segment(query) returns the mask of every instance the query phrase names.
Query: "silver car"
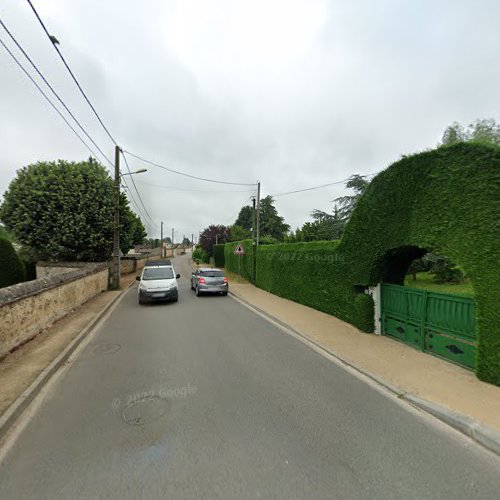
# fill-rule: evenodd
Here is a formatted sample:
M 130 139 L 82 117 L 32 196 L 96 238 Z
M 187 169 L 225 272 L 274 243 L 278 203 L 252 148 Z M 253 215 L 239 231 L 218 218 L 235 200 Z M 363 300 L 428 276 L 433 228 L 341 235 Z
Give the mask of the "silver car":
M 227 278 L 225 278 L 222 270 L 210 268 L 200 268 L 193 272 L 191 279 L 191 289 L 195 290 L 197 297 L 204 293 L 219 293 L 225 296 L 228 294 L 228 289 L 229 287 Z

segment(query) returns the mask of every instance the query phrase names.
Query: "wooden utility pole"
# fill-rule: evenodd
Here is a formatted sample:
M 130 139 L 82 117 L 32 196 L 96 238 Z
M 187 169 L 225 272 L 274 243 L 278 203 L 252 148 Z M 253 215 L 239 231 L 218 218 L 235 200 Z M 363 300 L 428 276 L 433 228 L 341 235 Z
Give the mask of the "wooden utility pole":
M 117 144 L 115 147 L 115 171 L 114 186 L 115 190 L 114 197 L 114 223 L 113 242 L 112 285 L 113 289 L 120 289 L 120 248 L 119 225 L 120 219 L 119 215 L 120 201 L 120 148 Z
M 257 203 L 256 224 L 256 245 L 258 248 L 260 236 L 260 192 L 261 188 L 260 181 L 258 181 L 257 186 Z
M 161 239 L 160 237 L 161 258 L 165 257 L 164 256 L 163 243 L 163 221 L 161 221 Z

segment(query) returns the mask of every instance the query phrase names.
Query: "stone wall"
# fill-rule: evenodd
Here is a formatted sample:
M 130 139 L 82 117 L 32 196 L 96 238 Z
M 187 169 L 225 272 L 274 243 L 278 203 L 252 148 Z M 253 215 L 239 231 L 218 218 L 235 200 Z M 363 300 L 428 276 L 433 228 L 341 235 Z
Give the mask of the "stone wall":
M 107 290 L 108 284 L 108 264 L 88 264 L 84 267 L 64 272 L 48 275 L 35 280 L 22 283 L 0 289 L 0 359 L 16 348 L 47 329 L 55 322 L 100 293 Z

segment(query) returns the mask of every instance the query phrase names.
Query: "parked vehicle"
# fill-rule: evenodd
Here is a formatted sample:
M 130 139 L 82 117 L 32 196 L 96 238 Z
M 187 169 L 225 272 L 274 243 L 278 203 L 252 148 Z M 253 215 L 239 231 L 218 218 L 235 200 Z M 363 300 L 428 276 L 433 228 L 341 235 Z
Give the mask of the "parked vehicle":
M 195 291 L 197 296 L 206 293 L 219 293 L 226 296 L 229 288 L 228 279 L 224 277 L 223 271 L 211 268 L 200 268 L 193 272 L 191 279 L 191 289 Z
M 168 265 L 161 261 L 150 261 L 144 268 L 140 276 L 135 277 L 139 281 L 138 294 L 139 305 L 147 302 L 160 301 L 171 301 L 176 302 L 178 299 L 178 287 L 177 280 L 181 274 L 176 274 L 172 265 Z

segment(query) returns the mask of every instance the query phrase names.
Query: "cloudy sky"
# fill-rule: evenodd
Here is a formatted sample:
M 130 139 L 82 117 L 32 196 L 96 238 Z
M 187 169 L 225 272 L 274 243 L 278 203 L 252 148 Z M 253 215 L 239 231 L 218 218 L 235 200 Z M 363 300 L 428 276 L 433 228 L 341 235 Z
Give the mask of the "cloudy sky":
M 237 183 L 262 182 L 262 195 L 277 194 L 345 179 L 353 173 L 368 174 L 379 171 L 403 155 L 436 146 L 445 127 L 455 120 L 467 124 L 477 118 L 500 118 L 500 2 L 496 0 L 347 0 L 103 0 L 32 0 L 50 32 L 60 40 L 60 48 L 105 123 L 122 148 L 170 168 L 197 176 Z M 17 169 L 34 161 L 59 159 L 76 160 L 87 158 L 89 153 L 0 46 L 0 193 L 4 192 Z M 211 223 L 232 224 L 241 206 L 248 203 L 252 187 L 203 182 L 176 175 L 130 158 L 131 169 L 148 167 L 148 172 L 135 176 L 136 183 L 152 222 L 140 207 L 151 236 L 159 236 L 159 224 L 162 219 L 168 232 L 174 226 L 177 239 L 196 233 Z M 1 0 L 0 17 L 106 154 L 113 159 L 113 146 L 70 79 L 25 0 Z M 294 229 L 307 220 L 312 209 L 331 210 L 331 200 L 348 192 L 340 185 L 304 193 L 276 197 L 276 207 Z M 13 48 L 5 32 L 0 28 L 0 38 Z

